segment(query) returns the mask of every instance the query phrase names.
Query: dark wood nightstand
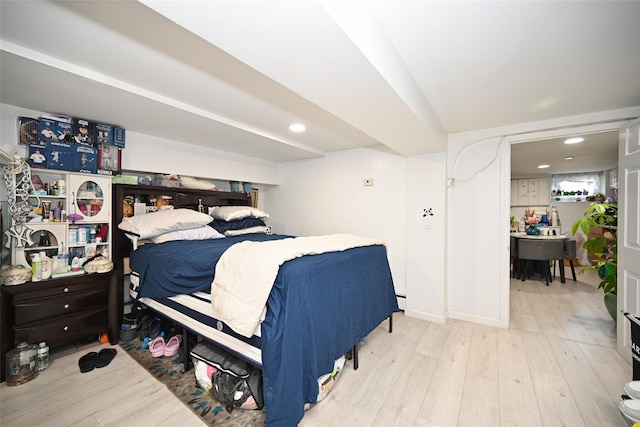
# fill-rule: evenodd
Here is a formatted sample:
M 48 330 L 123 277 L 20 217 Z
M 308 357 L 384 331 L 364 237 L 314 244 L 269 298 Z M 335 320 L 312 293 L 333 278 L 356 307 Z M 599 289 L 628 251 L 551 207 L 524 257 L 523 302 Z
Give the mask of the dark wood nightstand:
M 0 286 L 1 333 L 0 340 L 1 355 L 0 366 L 1 381 L 5 380 L 6 353 L 22 341 L 37 344 L 43 340 L 52 348 L 71 343 L 90 336 L 107 332 L 112 345 L 117 344 L 122 318 L 122 293 L 117 285 L 117 270 L 105 273 L 86 274 L 9 286 Z

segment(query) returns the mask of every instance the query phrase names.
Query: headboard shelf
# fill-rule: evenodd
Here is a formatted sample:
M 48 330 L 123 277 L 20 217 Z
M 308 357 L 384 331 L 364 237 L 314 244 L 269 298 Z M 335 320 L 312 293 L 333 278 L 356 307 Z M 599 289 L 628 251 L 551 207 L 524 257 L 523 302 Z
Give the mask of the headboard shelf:
M 141 203 L 149 204 L 152 197 L 156 198 L 165 196 L 167 201 L 176 208 L 185 208 L 197 210 L 201 202 L 205 213 L 208 213 L 208 208 L 212 206 L 247 206 L 251 204 L 251 197 L 241 192 L 232 192 L 165 187 L 159 186 L 148 186 L 124 184 L 112 184 L 112 221 L 113 226 L 112 239 L 112 259 L 118 271 L 119 292 L 118 301 L 123 302 L 124 294 L 125 258 L 129 257 L 132 246 L 131 242 L 117 226 L 122 222 L 126 205 L 130 200 L 137 200 Z M 122 315 L 122 305 L 118 312 Z

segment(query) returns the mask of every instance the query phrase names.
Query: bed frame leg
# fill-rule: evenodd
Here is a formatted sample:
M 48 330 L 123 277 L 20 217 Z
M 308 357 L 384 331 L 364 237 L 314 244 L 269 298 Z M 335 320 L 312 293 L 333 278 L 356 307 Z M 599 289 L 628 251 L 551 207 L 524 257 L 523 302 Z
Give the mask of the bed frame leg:
M 359 366 L 358 363 L 358 346 L 359 342 L 356 342 L 352 349 L 347 356 L 351 356 L 353 359 L 354 366 L 354 370 L 357 370 Z M 393 314 L 392 314 L 388 317 L 389 321 L 389 333 L 392 333 L 393 329 L 393 317 L 392 319 Z
M 191 359 L 189 356 L 189 337 L 190 331 L 183 327 L 182 335 L 183 337 L 182 342 L 182 346 L 180 351 L 181 353 L 181 358 L 183 362 L 184 372 L 188 372 L 193 366 L 192 365 Z
M 359 365 L 358 364 L 358 342 L 356 342 L 356 343 L 353 347 L 353 356 L 354 370 L 357 370 Z

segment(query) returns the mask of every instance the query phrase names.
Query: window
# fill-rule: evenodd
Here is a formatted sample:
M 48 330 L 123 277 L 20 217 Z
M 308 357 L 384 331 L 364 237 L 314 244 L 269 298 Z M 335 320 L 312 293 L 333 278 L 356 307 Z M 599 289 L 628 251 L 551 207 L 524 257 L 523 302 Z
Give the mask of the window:
M 592 195 L 596 192 L 601 192 L 600 187 L 601 177 L 600 173 L 578 173 L 574 174 L 566 174 L 552 175 L 551 184 L 552 192 L 556 195 Z

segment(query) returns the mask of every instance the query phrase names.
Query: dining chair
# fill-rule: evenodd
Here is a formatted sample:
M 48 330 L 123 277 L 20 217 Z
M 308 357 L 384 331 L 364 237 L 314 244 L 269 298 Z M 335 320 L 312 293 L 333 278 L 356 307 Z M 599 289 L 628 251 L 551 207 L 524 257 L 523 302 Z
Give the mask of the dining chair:
M 520 278 L 520 262 L 518 256 L 518 239 L 512 236 L 510 238 L 510 253 L 512 268 L 511 277 L 516 278 L 516 279 Z
M 550 239 L 521 239 L 518 243 L 518 259 L 524 261 L 524 270 L 521 276 L 523 282 L 534 266 L 538 265 L 541 269 L 545 277 L 545 282 L 548 287 L 550 281 L 552 281 L 550 261 L 562 260 L 564 256 L 564 244 L 562 240 Z M 562 282 L 564 282 L 564 265 L 560 264 L 560 270 Z
M 571 269 L 572 275 L 573 280 L 576 281 L 576 277 L 574 261 L 576 257 L 577 251 L 577 243 L 575 239 L 566 239 L 562 242 L 564 242 L 563 260 L 565 259 L 569 260 L 569 264 Z M 555 266 L 556 262 L 554 262 L 554 269 L 553 274 L 555 278 Z M 558 260 L 557 263 L 562 263 L 563 261 Z

